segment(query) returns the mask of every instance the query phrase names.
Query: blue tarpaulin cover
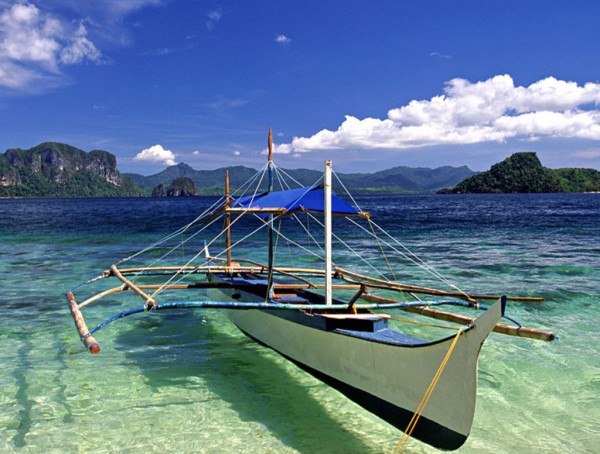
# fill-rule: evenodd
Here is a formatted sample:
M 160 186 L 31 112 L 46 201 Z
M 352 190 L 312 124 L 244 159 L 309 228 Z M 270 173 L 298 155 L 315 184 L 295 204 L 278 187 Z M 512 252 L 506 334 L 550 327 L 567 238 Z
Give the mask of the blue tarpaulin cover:
M 241 197 L 230 204 L 230 207 L 243 208 L 284 209 L 289 212 L 303 210 L 320 212 L 324 212 L 324 189 L 317 185 L 313 186 L 269 193 L 264 192 L 259 194 Z M 342 199 L 332 194 L 332 213 L 340 215 L 359 215 L 362 214 Z

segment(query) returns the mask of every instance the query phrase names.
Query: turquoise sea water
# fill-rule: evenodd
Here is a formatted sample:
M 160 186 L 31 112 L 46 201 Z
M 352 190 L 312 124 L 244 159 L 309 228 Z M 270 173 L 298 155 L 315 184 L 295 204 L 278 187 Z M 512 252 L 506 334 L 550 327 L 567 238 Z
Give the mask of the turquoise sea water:
M 103 351 L 95 357 L 86 353 L 79 341 L 62 293 L 194 218 L 212 199 L 64 199 L 0 200 L 0 452 L 154 452 L 371 453 L 390 452 L 402 434 L 273 353 L 247 339 L 217 310 L 144 314 L 115 322 L 97 333 Z M 560 335 L 559 342 L 547 343 L 492 334 L 480 355 L 477 410 L 471 435 L 459 453 L 561 452 L 574 453 L 598 452 L 600 430 L 600 194 L 506 195 L 365 197 L 357 200 L 378 222 L 466 291 L 544 296 L 543 305 L 510 303 L 508 313 L 527 326 L 552 329 Z M 433 448 L 411 439 L 406 452 L 421 453 L 436 452 Z M 100 319 L 116 311 L 110 304 L 99 309 Z M 255 243 L 239 254 L 254 252 Z

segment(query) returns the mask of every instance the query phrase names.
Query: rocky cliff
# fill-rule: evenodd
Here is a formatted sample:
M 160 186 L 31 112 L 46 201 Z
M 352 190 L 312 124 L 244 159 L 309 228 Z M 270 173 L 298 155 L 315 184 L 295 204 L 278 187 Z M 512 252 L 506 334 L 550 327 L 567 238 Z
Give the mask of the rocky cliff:
M 111 153 L 100 150 L 94 150 L 89 153 L 69 145 L 51 142 L 46 142 L 26 150 L 16 148 L 8 149 L 0 158 L 0 196 L 9 196 L 41 197 L 50 196 L 115 196 L 136 195 L 140 192 L 131 181 L 121 175 L 116 168 L 116 157 Z
M 194 182 L 190 178 L 184 177 L 177 177 L 167 188 L 164 184 L 160 184 L 153 189 L 152 194 L 153 197 L 182 197 L 197 196 L 197 190 Z

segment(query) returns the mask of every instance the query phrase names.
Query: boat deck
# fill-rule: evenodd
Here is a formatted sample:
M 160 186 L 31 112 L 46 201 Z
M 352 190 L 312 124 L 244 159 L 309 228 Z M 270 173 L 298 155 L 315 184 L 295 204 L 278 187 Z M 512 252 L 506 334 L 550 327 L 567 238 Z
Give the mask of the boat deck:
M 289 311 L 269 310 L 266 303 L 264 311 L 268 312 L 275 316 L 287 319 L 306 326 L 368 341 L 400 346 L 415 347 L 429 344 L 430 342 L 404 334 L 389 328 L 388 323 L 390 315 L 364 311 L 356 314 L 349 311 L 329 312 L 307 311 Z M 220 278 L 233 285 L 232 287 L 260 298 L 265 298 L 268 286 L 268 280 L 259 275 L 245 273 L 235 276 L 220 275 Z M 278 303 L 291 304 L 324 304 L 324 296 L 304 289 L 299 289 L 276 295 L 272 299 Z M 334 300 L 334 304 L 344 304 L 344 302 Z M 284 283 L 279 280 L 275 283 Z

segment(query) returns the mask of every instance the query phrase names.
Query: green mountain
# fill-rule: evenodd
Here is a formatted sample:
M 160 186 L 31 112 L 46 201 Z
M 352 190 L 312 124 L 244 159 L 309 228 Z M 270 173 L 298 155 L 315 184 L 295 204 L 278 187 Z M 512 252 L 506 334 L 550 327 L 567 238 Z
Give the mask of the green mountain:
M 121 175 L 116 168 L 116 157 L 111 153 L 100 150 L 94 150 L 89 153 L 65 144 L 46 142 L 26 150 L 17 148 L 9 149 L 0 157 L 0 197 L 71 197 L 94 196 L 124 196 L 139 195 L 140 191 L 131 180 Z
M 535 152 L 520 152 L 512 155 L 503 161 L 492 166 L 490 170 L 470 177 L 451 188 L 438 191 L 445 193 L 539 193 L 562 192 L 579 192 L 600 191 L 600 172 L 592 169 L 577 169 L 573 168 L 553 169 L 543 167 Z
M 195 170 L 186 164 L 182 163 L 169 167 L 159 173 L 149 176 L 145 176 L 129 173 L 123 174 L 149 195 L 153 189 L 160 185 L 167 187 L 177 178 L 188 178 L 195 184 L 198 195 L 219 195 L 224 194 L 225 168 L 214 170 Z M 233 188 L 239 187 L 251 178 L 256 172 L 256 170 L 241 166 L 229 167 L 230 183 Z
M 434 169 L 422 168 L 397 167 L 371 174 L 365 173 L 337 174 L 340 179 L 349 190 L 356 194 L 371 194 L 427 193 L 431 193 L 441 188 L 454 184 L 475 173 L 467 167 L 452 167 L 446 166 Z M 241 186 L 256 174 L 256 170 L 241 166 L 222 168 L 214 170 L 195 170 L 188 165 L 183 163 L 171 166 L 159 173 L 149 176 L 144 176 L 136 174 L 124 174 L 148 194 L 159 185 L 168 186 L 174 179 L 182 177 L 191 179 L 195 184 L 199 195 L 220 195 L 224 193 L 225 170 L 229 171 L 230 184 L 233 191 Z M 309 185 L 318 181 L 322 176 L 322 172 L 308 169 L 281 169 L 287 174 L 302 185 Z
M 398 166 L 393 168 L 371 174 L 348 174 L 344 175 L 344 182 L 351 191 L 359 193 L 370 192 L 407 193 L 425 193 L 434 192 L 439 189 L 453 184 L 475 173 L 466 166 L 458 167 L 443 166 L 435 169 L 425 168 L 413 168 L 402 166 Z

